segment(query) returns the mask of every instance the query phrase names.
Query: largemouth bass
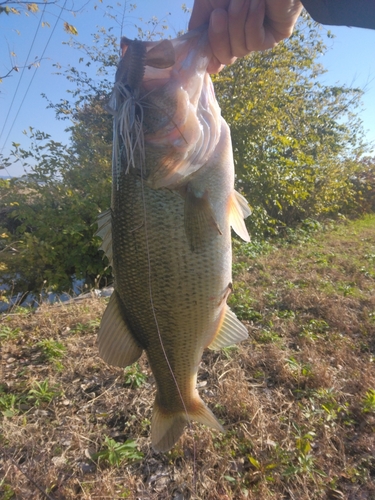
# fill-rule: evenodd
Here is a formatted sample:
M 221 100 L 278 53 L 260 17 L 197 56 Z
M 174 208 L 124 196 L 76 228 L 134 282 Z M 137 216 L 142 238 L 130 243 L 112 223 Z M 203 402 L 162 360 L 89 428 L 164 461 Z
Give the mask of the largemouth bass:
M 176 39 L 152 43 L 122 39 L 123 56 L 117 69 L 116 80 L 110 104 L 114 118 L 113 181 L 111 209 L 100 216 L 98 233 L 103 239 L 102 248 L 106 253 L 113 268 L 116 287 L 101 321 L 98 339 L 100 357 L 109 364 L 124 367 L 134 363 L 145 349 L 156 383 L 157 389 L 152 418 L 152 446 L 157 451 L 168 451 L 179 438 L 188 422 L 194 420 L 221 431 L 222 426 L 199 396 L 196 386 L 198 367 L 205 347 L 216 349 L 233 344 L 247 338 L 247 330 L 225 303 L 232 287 L 231 226 L 245 241 L 250 240 L 243 220 L 250 212 L 246 200 L 234 190 L 234 167 L 229 127 L 220 115 L 211 80 L 206 69 L 211 56 L 206 29 L 198 29 Z

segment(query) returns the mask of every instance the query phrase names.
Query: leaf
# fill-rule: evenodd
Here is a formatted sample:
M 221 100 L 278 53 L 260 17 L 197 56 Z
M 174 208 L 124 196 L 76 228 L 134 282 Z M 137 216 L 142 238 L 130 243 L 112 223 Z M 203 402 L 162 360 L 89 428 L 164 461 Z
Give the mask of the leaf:
M 28 3 L 27 6 L 27 10 L 33 13 L 39 12 L 38 11 L 39 9 L 37 4 L 33 3 Z
M 252 456 L 248 456 L 248 458 L 250 462 L 255 468 L 259 470 L 261 466 L 260 465 L 259 461 L 253 457 Z
M 5 8 L 5 12 L 8 14 L 10 13 L 18 15 L 20 15 L 20 11 L 18 9 L 11 7 L 6 6 Z
M 66 22 L 64 22 L 64 30 L 68 33 L 72 35 L 77 36 L 78 34 L 78 30 L 72 25 Z

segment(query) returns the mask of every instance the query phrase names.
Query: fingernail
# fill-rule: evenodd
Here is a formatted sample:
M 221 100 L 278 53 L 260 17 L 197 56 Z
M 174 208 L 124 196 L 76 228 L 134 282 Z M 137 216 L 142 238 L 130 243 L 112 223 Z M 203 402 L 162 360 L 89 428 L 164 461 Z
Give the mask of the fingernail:
M 235 16 L 239 14 L 240 13 L 242 9 L 244 4 L 244 0 L 231 0 L 228 11 L 231 15 Z
M 227 16 L 226 12 L 222 9 L 216 9 L 211 13 L 210 22 L 210 27 L 215 34 L 219 34 L 225 32 L 227 28 L 227 20 L 226 16 Z
M 258 8 L 262 0 L 252 0 L 250 6 L 250 12 L 255 12 Z

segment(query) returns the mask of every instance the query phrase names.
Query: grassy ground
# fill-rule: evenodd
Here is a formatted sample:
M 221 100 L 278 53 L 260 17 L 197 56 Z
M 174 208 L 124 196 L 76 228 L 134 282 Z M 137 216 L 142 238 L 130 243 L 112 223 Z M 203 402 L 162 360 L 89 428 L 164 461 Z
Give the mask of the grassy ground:
M 154 390 L 153 378 L 144 356 L 137 365 L 125 370 L 109 368 L 97 357 L 96 331 L 107 301 L 95 298 L 67 305 L 40 308 L 36 313 L 19 310 L 0 317 L 1 365 L 0 404 L 0 498 L 7 499 L 183 499 L 350 499 L 375 499 L 375 216 L 319 232 L 302 242 L 285 245 L 259 255 L 255 245 L 238 246 L 235 265 L 235 289 L 230 299 L 231 305 L 249 329 L 250 339 L 237 347 L 204 354 L 199 374 L 199 389 L 203 397 L 228 430 L 222 436 L 194 423 L 171 452 L 157 455 L 150 449 L 150 421 Z

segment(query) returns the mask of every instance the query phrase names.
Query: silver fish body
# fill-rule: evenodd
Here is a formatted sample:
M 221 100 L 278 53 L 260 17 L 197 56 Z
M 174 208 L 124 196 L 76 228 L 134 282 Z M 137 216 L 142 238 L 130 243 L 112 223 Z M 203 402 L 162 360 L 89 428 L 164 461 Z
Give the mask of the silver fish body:
M 244 198 L 234 191 L 234 170 L 229 128 L 221 116 L 206 69 L 210 56 L 206 31 L 198 30 L 175 40 L 155 44 L 125 41 L 124 55 L 118 69 L 112 103 L 114 118 L 114 156 L 112 204 L 110 211 L 100 217 L 98 234 L 103 237 L 103 248 L 110 259 L 115 278 L 115 291 L 104 314 L 99 332 L 99 351 L 102 358 L 111 365 L 126 366 L 136 361 L 145 349 L 156 383 L 157 389 L 152 418 L 152 444 L 156 451 L 167 451 L 177 441 L 189 419 L 198 421 L 218 430 L 223 430 L 221 425 L 201 399 L 196 388 L 197 372 L 204 348 L 219 348 L 246 339 L 247 331 L 227 306 L 226 301 L 231 289 L 231 225 L 243 238 L 249 240 L 244 219 L 250 212 Z M 138 57 L 143 65 L 142 71 L 136 66 Z

